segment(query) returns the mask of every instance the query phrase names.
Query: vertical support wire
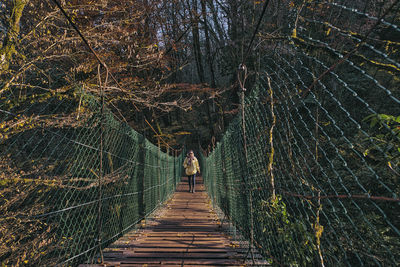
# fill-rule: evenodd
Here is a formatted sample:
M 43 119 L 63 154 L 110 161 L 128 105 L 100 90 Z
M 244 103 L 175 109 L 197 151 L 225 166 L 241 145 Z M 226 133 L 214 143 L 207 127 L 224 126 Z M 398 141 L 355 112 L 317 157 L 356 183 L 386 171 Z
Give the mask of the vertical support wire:
M 104 87 L 107 83 L 108 77 L 108 69 L 106 75 L 104 86 L 102 84 L 101 75 L 101 66 L 99 63 L 98 68 L 98 75 L 100 90 L 101 101 L 100 114 L 100 148 L 99 152 L 100 162 L 98 178 L 98 234 L 98 238 L 97 238 L 100 256 L 101 264 L 104 260 L 102 249 L 102 201 L 103 197 L 102 186 L 102 182 L 104 173 L 103 168 L 103 160 L 104 138 Z
M 157 167 L 158 165 L 157 172 L 158 184 L 157 189 L 158 187 L 157 194 L 157 202 L 158 202 L 156 206 L 160 205 L 161 201 L 161 166 L 161 158 L 160 160 L 161 154 L 161 145 L 160 140 L 158 137 L 158 141 L 157 158 Z
M 270 152 L 269 159 L 268 170 L 270 177 L 271 186 L 272 194 L 272 200 L 275 201 L 276 197 L 275 180 L 274 176 L 273 167 L 274 158 L 275 150 L 273 140 L 273 134 L 276 123 L 276 116 L 274 112 L 274 102 L 273 91 L 272 89 L 270 76 L 268 74 L 267 78 L 269 90 L 270 98 L 270 106 L 272 119 L 273 119 L 271 128 L 270 129 L 269 144 L 270 142 Z
M 167 145 L 166 160 L 166 176 L 165 181 L 166 179 L 166 185 L 163 196 L 168 196 L 169 194 L 169 177 L 171 172 L 170 167 L 170 153 L 169 148 Z
M 245 84 L 247 77 L 247 68 L 244 64 L 240 64 L 238 72 L 238 80 L 240 87 L 241 93 L 240 91 L 241 97 L 241 125 L 243 136 L 243 146 L 245 158 L 246 174 L 248 173 L 248 156 L 246 135 L 245 100 L 245 90 L 246 92 Z M 253 264 L 255 264 L 253 249 L 254 239 L 254 221 L 252 191 L 251 185 L 252 184 L 248 185 L 248 181 L 244 181 L 245 184 L 248 198 L 250 215 L 250 241 L 249 248 L 245 259 L 250 252 Z M 243 77 L 241 77 L 241 72 L 243 72 Z

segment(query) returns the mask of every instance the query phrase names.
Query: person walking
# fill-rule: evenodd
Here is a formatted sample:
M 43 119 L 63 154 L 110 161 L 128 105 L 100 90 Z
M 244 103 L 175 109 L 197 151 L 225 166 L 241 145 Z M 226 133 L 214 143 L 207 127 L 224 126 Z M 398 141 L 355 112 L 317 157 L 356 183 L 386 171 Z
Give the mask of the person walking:
M 198 161 L 194 154 L 193 150 L 190 150 L 185 159 L 183 165 L 185 169 L 185 172 L 188 177 L 189 187 L 189 192 L 195 193 L 195 177 L 197 173 L 200 173 L 200 169 Z

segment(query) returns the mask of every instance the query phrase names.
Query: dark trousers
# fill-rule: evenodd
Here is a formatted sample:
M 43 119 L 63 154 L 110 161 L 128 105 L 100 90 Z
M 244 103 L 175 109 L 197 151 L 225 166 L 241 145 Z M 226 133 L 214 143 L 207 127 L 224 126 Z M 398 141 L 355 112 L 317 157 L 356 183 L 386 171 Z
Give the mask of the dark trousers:
M 195 176 L 197 175 L 193 174 L 195 175 L 188 175 L 189 187 L 189 192 L 195 192 Z

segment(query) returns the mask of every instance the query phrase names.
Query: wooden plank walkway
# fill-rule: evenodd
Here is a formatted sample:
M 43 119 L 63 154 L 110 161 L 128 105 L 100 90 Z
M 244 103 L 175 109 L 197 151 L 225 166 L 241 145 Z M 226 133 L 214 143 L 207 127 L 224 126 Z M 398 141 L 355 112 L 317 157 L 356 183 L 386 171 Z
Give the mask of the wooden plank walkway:
M 237 243 L 230 240 L 220 229 L 220 223 L 217 216 L 213 211 L 202 181 L 201 177 L 197 177 L 196 193 L 188 193 L 187 177 L 182 180 L 173 196 L 162 210 L 152 218 L 147 221 L 144 228 L 128 233 L 104 250 L 104 264 L 94 265 L 79 265 L 82 266 L 131 266 L 244 266 L 242 259 L 246 253 L 245 249 L 240 249 Z

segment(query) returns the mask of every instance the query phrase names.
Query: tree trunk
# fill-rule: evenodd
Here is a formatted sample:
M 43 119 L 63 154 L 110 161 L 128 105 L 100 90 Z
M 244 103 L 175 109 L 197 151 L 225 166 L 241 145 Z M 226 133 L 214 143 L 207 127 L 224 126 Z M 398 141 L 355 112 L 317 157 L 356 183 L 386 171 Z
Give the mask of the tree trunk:
M 205 82 L 203 64 L 202 66 L 201 49 L 200 43 L 199 26 L 199 16 L 197 12 L 197 0 L 193 0 L 193 5 L 191 10 L 189 9 L 192 27 L 193 43 L 193 47 L 195 58 L 197 69 L 198 76 L 201 84 Z
M 8 71 L 11 59 L 17 52 L 15 48 L 20 29 L 20 19 L 22 15 L 23 10 L 25 6 L 28 2 L 28 0 L 13 0 L 14 5 L 12 9 L 11 16 L 9 20 L 9 24 L 6 35 L 0 48 L 0 75 L 5 73 Z
M 219 18 L 218 11 L 214 5 L 214 1 L 212 0 L 208 0 L 209 7 L 212 13 L 213 20 L 216 30 L 218 34 L 219 41 L 219 45 L 222 46 L 224 43 L 225 45 L 225 39 L 223 31 L 220 24 Z
M 201 0 L 202 14 L 204 22 L 204 30 L 206 41 L 206 46 L 207 60 L 209 65 L 211 77 L 211 87 L 214 88 L 216 87 L 215 76 L 214 71 L 212 58 L 211 53 L 210 40 L 209 36 L 207 20 L 206 5 L 205 0 Z
M 207 19 L 206 4 L 205 0 L 201 0 L 202 16 L 203 16 L 204 26 L 204 30 L 206 41 L 206 45 L 207 61 L 209 66 L 211 77 L 210 76 L 211 82 L 211 87 L 214 88 L 216 87 L 215 77 L 214 73 L 213 62 L 211 54 L 211 50 L 210 43 L 208 28 Z M 213 99 L 212 99 L 210 104 L 210 101 L 207 101 L 207 110 L 209 121 L 210 128 L 212 136 L 215 136 L 214 125 L 213 113 L 215 104 Z M 211 108 L 210 106 L 211 103 Z

